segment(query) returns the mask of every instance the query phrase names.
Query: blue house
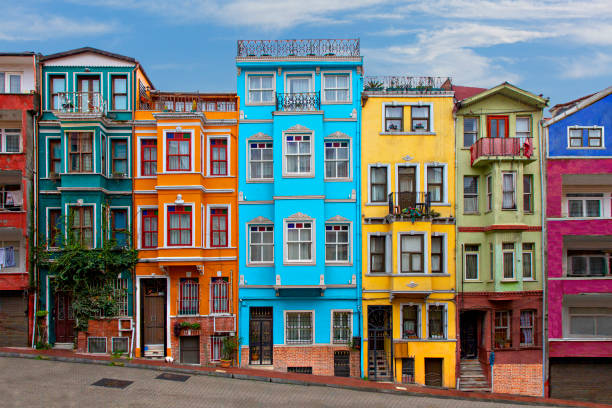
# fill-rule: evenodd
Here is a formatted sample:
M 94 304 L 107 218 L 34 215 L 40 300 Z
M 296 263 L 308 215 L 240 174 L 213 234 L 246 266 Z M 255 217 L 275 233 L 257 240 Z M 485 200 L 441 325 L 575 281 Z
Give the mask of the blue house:
M 241 356 L 241 366 L 270 366 L 277 370 L 325 375 L 360 376 L 359 348 L 361 341 L 360 304 L 361 295 L 360 190 L 360 95 L 363 77 L 359 40 L 339 40 L 238 41 L 237 64 L 237 90 L 241 100 L 239 132 L 239 280 Z

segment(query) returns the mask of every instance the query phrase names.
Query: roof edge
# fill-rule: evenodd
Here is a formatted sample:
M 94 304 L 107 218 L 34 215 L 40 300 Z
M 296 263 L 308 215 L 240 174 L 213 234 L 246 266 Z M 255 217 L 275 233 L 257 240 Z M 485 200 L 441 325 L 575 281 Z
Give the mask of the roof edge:
M 125 56 L 120 54 L 113 53 L 95 48 L 91 47 L 83 47 L 79 48 L 70 50 L 57 53 L 46 55 L 41 56 L 40 61 L 42 62 L 59 58 L 80 54 L 89 52 L 98 54 L 113 58 L 122 60 L 137 64 L 138 62 L 132 57 Z
M 578 111 L 583 109 L 598 101 L 611 94 L 612 94 L 612 86 L 611 86 L 581 101 L 574 106 L 568 109 L 560 114 L 553 117 L 544 123 L 543 126 L 547 127 L 573 114 Z
M 459 102 L 460 107 L 474 103 L 482 99 L 492 95 L 500 91 L 501 89 L 506 88 L 510 89 L 515 92 L 521 94 L 530 98 L 538 102 L 536 105 L 541 104 L 543 108 L 548 105 L 549 99 L 542 97 L 520 88 L 507 82 L 503 82 L 503 83 L 488 89 L 482 92 L 467 98 Z

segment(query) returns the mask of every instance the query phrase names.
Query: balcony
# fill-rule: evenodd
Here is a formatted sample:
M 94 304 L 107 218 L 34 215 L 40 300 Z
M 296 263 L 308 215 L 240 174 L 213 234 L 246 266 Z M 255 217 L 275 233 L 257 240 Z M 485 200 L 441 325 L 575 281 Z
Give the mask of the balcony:
M 320 110 L 320 92 L 308 92 L 304 93 L 277 93 L 276 98 L 276 111 L 290 111 L 294 112 L 307 111 L 316 111 Z
M 406 94 L 410 95 L 421 94 L 442 95 L 453 96 L 451 77 L 434 77 L 426 76 L 422 77 L 404 76 L 370 76 L 364 78 L 364 87 L 365 97 L 368 94 L 386 94 L 399 95 Z
M 237 107 L 235 97 L 229 95 L 225 96 L 220 96 L 204 95 L 196 93 L 167 93 L 148 91 L 145 87 L 141 87 L 140 92 L 140 98 L 138 101 L 138 110 L 148 111 L 169 112 L 235 112 Z
M 58 113 L 69 114 L 99 114 L 106 113 L 106 104 L 100 92 L 64 92 L 57 94 L 56 106 L 54 110 Z
M 239 40 L 237 43 L 237 58 L 261 59 L 270 58 L 311 57 L 360 57 L 360 43 L 359 39 L 304 39 L 300 40 Z
M 534 151 L 533 138 L 529 137 L 514 137 L 512 138 L 480 138 L 470 147 L 471 161 L 472 167 L 477 167 L 481 165 L 486 165 L 492 161 L 503 160 L 515 160 L 532 161 L 536 159 L 533 156 Z
M 16 184 L 17 185 L 10 185 L 0 186 L 0 212 L 12 211 L 22 211 L 23 207 L 23 194 L 20 185 Z
M 402 218 L 413 219 L 419 218 L 427 216 L 431 216 L 431 193 L 427 192 L 391 192 L 388 196 L 389 215 Z

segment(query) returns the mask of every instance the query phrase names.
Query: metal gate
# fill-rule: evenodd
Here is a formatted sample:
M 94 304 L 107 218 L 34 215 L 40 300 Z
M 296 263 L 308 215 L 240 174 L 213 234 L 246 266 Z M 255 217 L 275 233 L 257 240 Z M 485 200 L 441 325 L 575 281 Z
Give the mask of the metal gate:
M 350 377 L 350 351 L 334 351 L 334 376 L 343 377 Z
M 375 380 L 393 380 L 393 354 L 391 306 L 368 306 L 368 376 Z
M 0 347 L 21 347 L 28 346 L 28 300 L 26 292 L 4 292 L 0 297 Z
M 249 363 L 256 365 L 269 365 L 273 364 L 273 336 L 272 332 L 273 324 L 273 311 L 272 307 L 250 307 L 249 342 Z

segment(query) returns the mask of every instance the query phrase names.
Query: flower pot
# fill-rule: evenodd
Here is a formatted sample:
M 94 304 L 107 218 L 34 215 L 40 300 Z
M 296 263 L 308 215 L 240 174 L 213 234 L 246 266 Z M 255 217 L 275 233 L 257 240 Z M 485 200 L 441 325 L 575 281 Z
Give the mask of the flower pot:
M 220 360 L 220 363 L 221 367 L 227 368 L 231 366 L 231 360 L 222 360 L 224 359 Z

